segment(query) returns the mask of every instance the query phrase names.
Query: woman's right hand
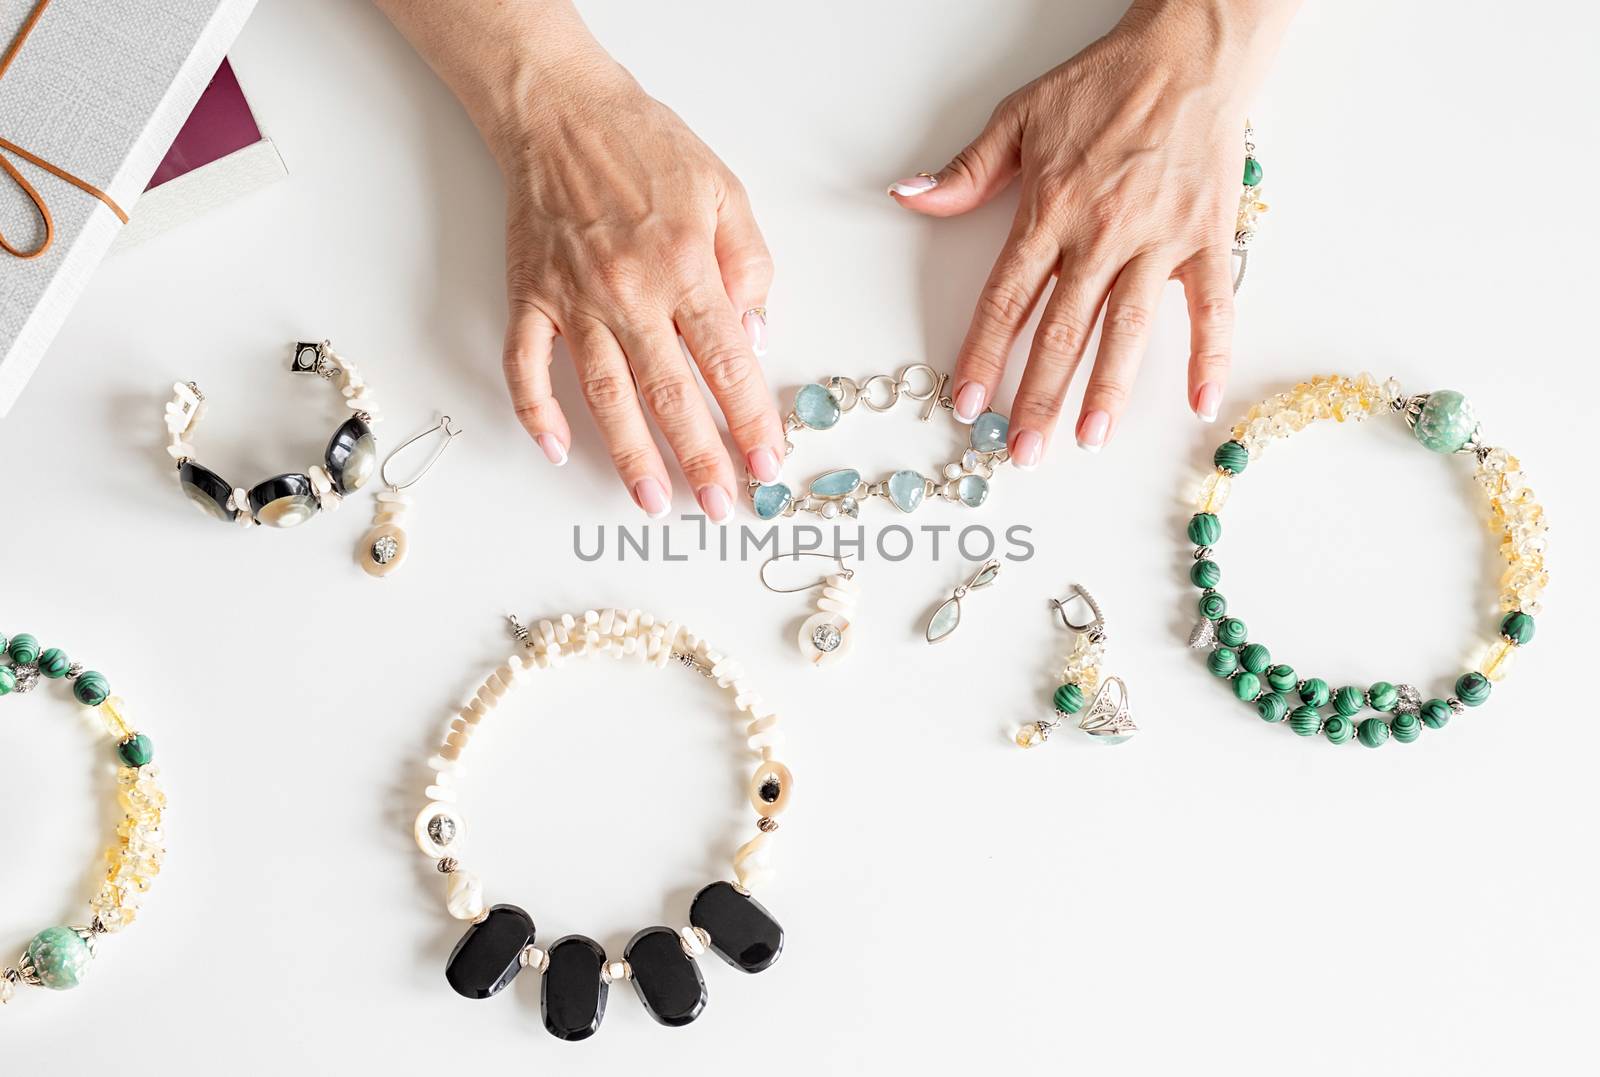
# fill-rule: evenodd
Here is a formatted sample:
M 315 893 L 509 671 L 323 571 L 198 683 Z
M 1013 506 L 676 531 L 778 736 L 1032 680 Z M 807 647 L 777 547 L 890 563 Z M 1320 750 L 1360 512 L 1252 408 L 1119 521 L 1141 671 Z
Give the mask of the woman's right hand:
M 574 15 L 561 36 L 547 17 L 539 28 L 497 25 L 466 34 L 416 0 L 379 1 L 463 99 L 500 165 L 508 186 L 507 280 L 510 310 L 504 353 L 505 376 L 518 418 L 553 464 L 564 464 L 572 441 L 567 415 L 552 390 L 553 339 L 563 337 L 577 367 L 582 392 L 609 448 L 614 466 L 639 508 L 656 518 L 670 510 L 673 482 L 647 425 L 646 412 L 665 437 L 699 505 L 713 521 L 726 520 L 742 483 L 679 341 L 680 334 L 723 414 L 744 468 L 761 481 L 776 480 L 784 443 L 781 424 L 756 359 L 765 349 L 765 310 L 773 266 L 741 183 L 674 113 L 652 98 L 597 45 Z M 505 5 L 485 5 L 466 19 L 505 20 Z M 548 17 L 568 4 L 522 3 Z M 459 14 L 479 5 L 447 5 Z

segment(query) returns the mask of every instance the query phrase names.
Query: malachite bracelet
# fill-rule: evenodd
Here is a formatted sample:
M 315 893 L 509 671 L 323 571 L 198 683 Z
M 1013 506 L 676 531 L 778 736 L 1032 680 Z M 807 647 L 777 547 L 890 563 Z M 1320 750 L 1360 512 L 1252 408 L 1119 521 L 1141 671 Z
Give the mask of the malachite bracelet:
M 1335 375 L 1314 378 L 1252 407 L 1214 454 L 1215 469 L 1204 481 L 1186 534 L 1195 547 L 1190 579 L 1202 592 L 1199 602 L 1200 619 L 1189 641 L 1193 648 L 1209 651 L 1207 667 L 1267 722 L 1285 724 L 1301 737 L 1321 734 L 1337 745 L 1354 740 L 1375 748 L 1392 739 L 1407 744 L 1419 738 L 1422 728 L 1439 729 L 1467 708 L 1484 705 L 1494 684 L 1506 677 L 1516 652 L 1532 640 L 1548 575 L 1545 568 L 1547 522 L 1516 457 L 1480 442 L 1477 416 L 1468 398 L 1450 389 L 1407 397 L 1392 378 L 1381 385 L 1364 373 L 1354 378 Z M 1217 590 L 1222 573 L 1212 551 L 1221 538 L 1220 514 L 1233 481 L 1268 444 L 1321 419 L 1360 420 L 1386 411 L 1403 417 L 1422 446 L 1441 453 L 1466 455 L 1476 461 L 1476 478 L 1490 501 L 1490 526 L 1508 566 L 1501 580 L 1498 632 L 1475 667 L 1458 676 L 1449 694 L 1425 700 L 1416 686 L 1386 682 L 1334 688 L 1322 677 L 1301 678 L 1291 665 L 1275 661 L 1266 645 L 1249 640 L 1245 622 L 1231 613 L 1224 595 Z M 1361 716 L 1369 708 L 1389 717 Z
M 102 884 L 90 904 L 91 918 L 86 926 L 52 926 L 33 936 L 14 967 L 0 968 L 0 1005 L 9 1002 L 21 984 L 62 991 L 78 986 L 89 969 L 99 936 L 118 931 L 132 923 L 143 898 L 159 871 L 165 854 L 162 821 L 166 798 L 159 784 L 150 739 L 127 722 L 123 701 L 110 695 L 108 680 L 99 672 L 84 669 L 57 647 L 43 648 L 35 637 L 24 632 L 8 639 L 0 634 L 0 696 L 30 692 L 42 679 L 71 681 L 73 695 L 82 706 L 96 709 L 101 724 L 114 740 L 118 797 L 124 816 L 106 853 L 107 866 Z
M 630 983 L 651 1018 L 666 1026 L 682 1026 L 698 1018 L 706 1005 L 706 986 L 697 958 L 710 951 L 747 974 L 763 971 L 777 961 L 784 944 L 783 928 L 749 892 L 773 876 L 769 858 L 779 821 L 792 800 L 793 776 L 777 756 L 784 746 L 776 712 L 746 683 L 743 667 L 674 621 L 662 621 L 638 610 L 602 609 L 540 621 L 530 628 L 511 618 L 511 629 L 521 646 L 489 675 L 464 707 L 458 709 L 428 766 L 427 802 L 414 820 L 414 837 L 420 849 L 446 877 L 446 909 L 453 918 L 472 922 L 448 959 L 445 977 L 456 994 L 482 1000 L 500 993 L 525 969 L 539 980 L 541 1010 L 546 1030 L 562 1040 L 583 1040 L 599 1030 L 612 984 Z M 747 785 L 757 833 L 733 852 L 731 880 L 717 880 L 701 888 L 689 903 L 687 926 L 648 926 L 634 934 L 614 961 L 594 939 L 573 933 L 536 946 L 534 918 L 516 904 L 487 905 L 479 878 L 460 864 L 467 827 L 454 788 L 460 758 L 507 692 L 535 674 L 583 656 L 607 656 L 657 669 L 680 665 L 726 689 L 743 722 L 749 750 L 759 758 Z
M 970 426 L 967 448 L 958 459 L 943 466 L 939 478 L 931 478 L 914 469 L 900 469 L 876 482 L 866 481 L 858 468 L 835 468 L 814 477 L 802 494 L 781 481 L 764 484 L 751 479 L 749 489 L 754 512 L 765 521 L 804 511 L 828 519 L 858 516 L 861 503 L 869 498 L 883 498 L 904 513 L 912 513 L 932 496 L 974 508 L 986 502 L 995 468 L 1007 460 L 1008 419 L 1000 413 L 985 410 Z M 792 411 L 784 419 L 786 456 L 795 449 L 790 435 L 802 430 L 829 430 L 860 403 L 876 413 L 891 410 L 902 398 L 922 404 L 921 420 L 927 423 L 938 409 L 953 412 L 953 402 L 944 392 L 949 378 L 925 364 L 911 364 L 894 375 L 879 374 L 860 382 L 840 375 L 799 388 Z

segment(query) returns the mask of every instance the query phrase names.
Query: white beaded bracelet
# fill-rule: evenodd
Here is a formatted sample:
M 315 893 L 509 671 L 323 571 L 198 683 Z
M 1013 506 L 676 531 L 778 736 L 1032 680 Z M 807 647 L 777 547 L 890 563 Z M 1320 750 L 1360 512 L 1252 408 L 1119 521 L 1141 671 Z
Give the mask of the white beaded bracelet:
M 752 973 L 771 967 L 782 951 L 783 928 L 749 892 L 772 876 L 769 855 L 779 816 L 790 803 L 793 781 L 789 769 L 776 757 L 783 744 L 776 713 L 746 684 L 742 667 L 675 621 L 660 621 L 638 610 L 607 609 L 540 621 L 531 629 L 510 617 L 512 629 L 524 649 L 495 669 L 454 717 L 442 743 L 428 764 L 433 776 L 413 829 L 417 845 L 447 877 L 445 906 L 452 917 L 473 922 L 448 959 L 445 978 L 464 997 L 482 999 L 500 993 L 524 967 L 541 974 L 541 1008 L 545 1027 L 561 1040 L 582 1040 L 599 1029 L 611 982 L 630 980 L 649 1015 L 664 1026 L 686 1025 L 700 1015 L 706 1002 L 706 986 L 695 959 L 710 949 L 736 968 Z M 475 730 L 502 698 L 532 670 L 553 667 L 570 657 L 588 654 L 630 658 L 661 669 L 673 663 L 693 669 L 732 693 L 735 709 L 748 718 L 747 743 L 760 760 L 749 783 L 749 798 L 757 816 L 758 833 L 735 851 L 732 860 L 733 881 L 716 881 L 701 889 L 691 902 L 687 927 L 647 927 L 630 938 L 620 960 L 609 960 L 600 944 L 583 935 L 566 935 L 542 949 L 534 945 L 535 927 L 531 915 L 513 904 L 486 905 L 481 881 L 459 862 L 467 826 L 455 802 L 454 774 Z

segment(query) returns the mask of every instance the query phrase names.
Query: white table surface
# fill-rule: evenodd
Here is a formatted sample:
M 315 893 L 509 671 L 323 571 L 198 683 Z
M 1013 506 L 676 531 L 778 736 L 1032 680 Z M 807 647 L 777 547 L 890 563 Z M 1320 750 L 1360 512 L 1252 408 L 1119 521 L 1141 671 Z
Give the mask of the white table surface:
M 171 794 L 169 863 L 136 926 L 104 943 L 90 982 L 69 996 L 27 991 L 0 1016 L 0 1052 L 15 1073 L 1014 1073 L 1576 1073 L 1591 1065 L 1596 962 L 1594 616 L 1595 241 L 1592 10 L 1516 5 L 1311 4 L 1294 26 L 1256 115 L 1271 210 L 1242 301 L 1229 417 L 1260 396 L 1327 369 L 1398 375 L 1409 388 L 1459 387 L 1477 399 L 1489 439 L 1519 452 L 1553 520 L 1554 585 L 1535 642 L 1489 704 L 1412 745 L 1337 748 L 1264 726 L 1182 648 L 1192 609 L 1182 495 L 1224 433 L 1188 416 L 1181 381 L 1188 330 L 1176 287 L 1167 296 L 1134 404 L 1114 445 L 1094 459 L 1061 442 L 1042 469 L 1003 475 L 980 517 L 930 505 L 913 523 L 1026 524 L 1038 554 L 971 599 L 960 634 L 934 652 L 919 637 L 921 617 L 964 574 L 959 559 L 868 560 L 856 653 L 831 673 L 801 669 L 791 635 L 809 600 L 761 591 L 753 562 L 579 562 L 571 529 L 640 524 L 561 371 L 576 438 L 571 466 L 553 471 L 515 423 L 499 380 L 503 204 L 498 176 L 454 100 L 366 4 L 265 3 L 232 55 L 292 178 L 106 263 L 0 437 L 9 492 L 0 541 L 2 632 L 30 630 L 105 671 L 153 736 Z M 533 975 L 486 1004 L 456 998 L 441 972 L 459 929 L 409 835 L 429 746 L 463 695 L 510 649 L 500 620 L 613 603 L 678 618 L 740 657 L 786 718 L 798 792 L 776 846 L 779 879 L 761 895 L 789 932 L 783 960 L 756 978 L 707 957 L 708 1010 L 686 1030 L 655 1027 L 627 988 L 615 990 L 599 1036 L 569 1047 L 541 1030 Z M 835 372 L 864 375 L 920 358 L 948 367 L 1013 203 L 941 223 L 896 210 L 881 188 L 960 149 L 999 98 L 1109 27 L 1118 3 L 584 4 L 598 35 L 745 178 L 778 265 L 768 375 L 778 391 Z M 725 701 L 696 680 L 602 665 L 541 677 L 479 737 L 466 786 L 472 854 L 493 899 L 529 907 L 544 939 L 583 931 L 615 953 L 639 926 L 678 923 L 749 825 L 743 752 Z M 1388 421 L 1374 429 L 1314 429 L 1253 464 L 1227 511 L 1224 592 L 1278 655 L 1336 681 L 1415 680 L 1437 693 L 1492 631 L 1496 567 L 1467 462 L 1420 452 Z M 362 363 L 387 410 L 386 446 L 446 409 L 468 433 L 417 493 L 411 563 L 387 583 L 367 579 L 350 560 L 371 508 L 365 496 L 296 533 L 242 532 L 202 520 L 175 490 L 158 416 L 172 380 L 197 378 L 212 399 L 203 458 L 241 481 L 316 460 L 336 410 L 323 389 L 283 372 L 285 344 L 326 335 Z M 51 923 L 81 920 L 112 817 L 104 742 L 43 691 L 4 700 L 0 932 L 9 948 Z M 1025 755 L 1003 730 L 1040 712 L 1066 641 L 1044 603 L 1075 579 L 1097 591 L 1111 620 L 1110 670 L 1126 678 L 1142 733 L 1114 750 L 1065 735 Z M 954 426 L 856 415 L 795 462 L 933 467 L 957 442 Z M 699 524 L 674 521 L 674 548 L 692 547 Z

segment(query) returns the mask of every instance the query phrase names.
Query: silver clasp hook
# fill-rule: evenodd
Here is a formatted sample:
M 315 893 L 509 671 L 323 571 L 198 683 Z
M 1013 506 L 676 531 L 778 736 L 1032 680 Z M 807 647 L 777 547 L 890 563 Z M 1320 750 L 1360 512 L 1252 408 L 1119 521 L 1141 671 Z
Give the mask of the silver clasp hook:
M 452 426 L 453 420 L 449 415 L 443 415 L 439 422 L 415 435 L 392 450 L 384 461 L 380 471 L 381 481 L 392 491 L 397 493 L 415 485 L 427 474 L 454 440 L 463 433 L 462 428 Z M 397 483 L 388 476 L 388 468 L 394 459 L 415 443 L 427 437 L 441 432 L 445 436 L 416 474 L 403 483 Z
M 1056 612 L 1064 626 L 1071 631 L 1088 634 L 1097 641 L 1105 637 L 1105 623 L 1103 614 L 1098 604 L 1089 592 L 1080 585 L 1073 584 L 1071 588 L 1072 594 L 1065 599 L 1050 598 L 1050 607 Z M 1082 601 L 1094 615 L 1087 623 L 1075 623 L 1068 614 L 1067 607 L 1075 601 Z

